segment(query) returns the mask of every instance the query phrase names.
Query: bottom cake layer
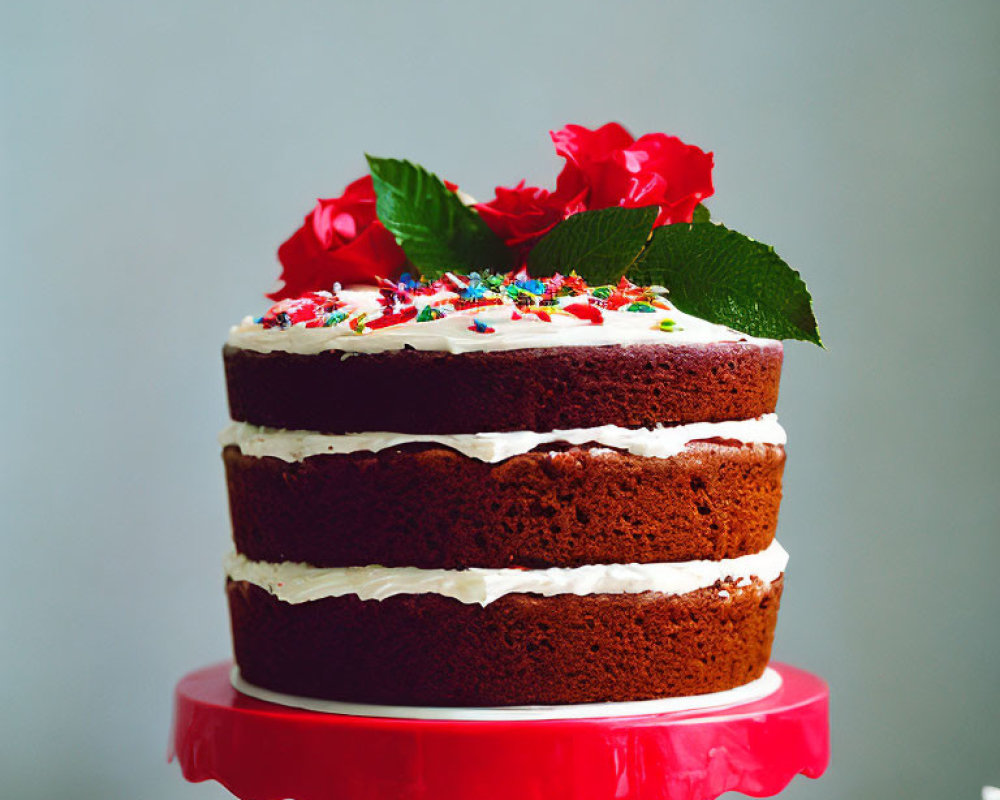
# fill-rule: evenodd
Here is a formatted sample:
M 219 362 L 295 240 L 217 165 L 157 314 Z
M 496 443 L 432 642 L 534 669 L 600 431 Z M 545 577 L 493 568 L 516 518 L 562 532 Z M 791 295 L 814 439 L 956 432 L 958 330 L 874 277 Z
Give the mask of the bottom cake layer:
M 508 594 L 486 605 L 468 604 L 437 594 L 405 594 L 364 602 L 353 594 L 289 604 L 250 582 L 230 580 L 227 584 L 236 661 L 245 680 L 259 687 L 289 694 L 342 701 L 400 705 L 459 706 L 551 705 L 573 703 L 614 702 L 701 694 L 735 688 L 761 676 L 768 662 L 784 576 L 765 584 L 757 580 L 724 582 L 676 596 L 658 593 L 537 596 L 533 594 Z

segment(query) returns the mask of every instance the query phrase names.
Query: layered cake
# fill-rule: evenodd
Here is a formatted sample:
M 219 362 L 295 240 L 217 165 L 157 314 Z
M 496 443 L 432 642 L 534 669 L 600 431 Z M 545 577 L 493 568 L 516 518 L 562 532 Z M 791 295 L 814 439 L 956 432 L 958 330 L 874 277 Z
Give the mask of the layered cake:
M 320 205 L 284 248 L 286 290 L 267 314 L 234 327 L 223 352 L 232 424 L 221 434 L 235 547 L 226 564 L 235 660 L 244 683 L 297 697 L 379 704 L 435 706 L 517 706 L 632 701 L 720 692 L 760 678 L 768 661 L 788 556 L 775 539 L 786 438 L 775 416 L 783 350 L 777 338 L 760 338 L 680 311 L 664 286 L 642 286 L 626 277 L 590 283 L 575 272 L 534 274 L 523 237 L 509 237 L 487 207 L 477 211 L 514 254 L 514 266 L 506 270 L 414 269 L 410 249 L 374 264 L 372 277 L 350 273 L 358 261 L 347 259 L 331 273 L 318 260 L 372 232 L 389 233 L 375 217 L 375 191 L 367 189 L 372 204 L 344 221 L 341 209 Z M 658 205 L 657 226 L 690 222 L 697 196 L 678 219 L 663 218 L 664 198 L 618 205 Z M 295 257 L 309 277 L 292 288 Z M 407 247 L 406 235 L 394 229 L 388 245 Z M 500 190 L 491 212 L 511 210 Z M 566 205 L 560 219 L 588 210 Z M 350 289 L 328 278 L 347 275 Z
M 552 281 L 512 281 L 480 294 L 480 305 L 462 309 L 469 279 L 453 276 L 421 295 L 403 288 L 317 295 L 301 328 L 247 321 L 233 330 L 224 353 L 233 424 L 222 434 L 236 553 L 227 564 L 236 660 L 246 682 L 272 690 L 320 698 L 394 704 L 495 706 L 631 700 L 712 692 L 759 678 L 768 660 L 786 556 L 774 538 L 781 488 L 784 434 L 774 417 L 782 355 L 782 343 L 749 337 L 680 313 L 663 297 L 629 284 L 609 295 L 613 309 L 588 287 L 560 295 Z M 410 320 L 357 335 L 350 326 L 306 327 L 335 313 L 376 322 L 402 308 Z M 519 307 L 520 282 L 556 298 L 553 305 Z M 601 311 L 599 323 L 563 310 L 584 305 Z M 417 322 L 428 308 L 440 311 L 440 319 Z

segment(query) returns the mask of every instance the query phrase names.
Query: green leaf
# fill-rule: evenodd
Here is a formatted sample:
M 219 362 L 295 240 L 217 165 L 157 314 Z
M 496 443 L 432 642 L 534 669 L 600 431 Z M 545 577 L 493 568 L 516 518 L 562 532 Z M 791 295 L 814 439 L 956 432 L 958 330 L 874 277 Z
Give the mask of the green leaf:
M 627 208 L 615 207 L 583 212 L 570 216 L 555 227 L 534 246 L 528 257 L 529 274 L 540 276 L 558 273 L 566 274 L 574 270 L 592 285 L 617 283 L 645 246 L 657 214 L 657 206 L 639 208 Z
M 693 212 L 692 223 L 697 224 L 703 224 L 711 222 L 711 217 L 709 209 L 703 203 L 698 203 Z
M 379 220 L 391 231 L 413 265 L 427 278 L 437 278 L 447 271 L 466 273 L 483 270 L 505 270 L 512 264 L 512 254 L 473 209 L 464 205 L 455 193 L 449 190 L 439 178 L 422 167 L 404 160 L 379 158 L 368 155 L 367 159 L 377 197 L 376 209 Z
M 810 295 L 798 272 L 789 267 L 770 247 L 720 225 L 710 224 L 676 224 L 656 228 L 650 243 L 629 274 L 629 279 L 640 284 L 659 284 L 669 289 L 671 301 L 682 311 L 727 326 L 754 336 L 779 339 L 801 339 L 822 346 Z

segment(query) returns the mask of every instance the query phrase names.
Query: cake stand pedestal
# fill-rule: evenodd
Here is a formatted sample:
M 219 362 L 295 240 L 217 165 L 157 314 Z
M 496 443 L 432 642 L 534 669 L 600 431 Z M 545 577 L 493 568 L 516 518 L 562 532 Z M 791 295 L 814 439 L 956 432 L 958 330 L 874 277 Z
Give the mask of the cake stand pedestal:
M 762 699 L 728 707 L 635 716 L 523 721 L 466 721 L 381 718 L 319 713 L 273 704 L 242 695 L 231 687 L 229 662 L 192 672 L 177 684 L 169 758 L 177 758 L 187 781 L 216 780 L 241 800 L 625 800 L 711 800 L 730 790 L 761 798 L 779 793 L 797 773 L 819 778 L 829 758 L 828 691 L 822 679 L 784 664 L 771 663 L 783 680 L 780 689 Z

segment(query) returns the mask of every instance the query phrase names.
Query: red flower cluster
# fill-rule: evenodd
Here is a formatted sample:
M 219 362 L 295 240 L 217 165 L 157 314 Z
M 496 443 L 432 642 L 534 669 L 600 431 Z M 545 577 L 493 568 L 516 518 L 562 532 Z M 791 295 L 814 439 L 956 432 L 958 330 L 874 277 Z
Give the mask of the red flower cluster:
M 697 203 L 713 194 L 712 176 L 713 156 L 674 137 L 658 133 L 645 135 L 636 140 L 624 127 L 616 123 L 609 123 L 595 130 L 572 124 L 550 134 L 558 154 L 567 160 L 558 178 L 556 192 L 526 186 L 523 181 L 513 188 L 497 187 L 495 200 L 475 207 L 493 231 L 524 257 L 537 240 L 563 219 L 580 211 L 616 206 L 635 207 L 655 205 L 660 208 L 655 225 L 690 222 Z
M 482 219 L 515 253 L 522 264 L 534 243 L 565 218 L 581 211 L 617 206 L 632 207 L 659 206 L 656 225 L 691 221 L 696 204 L 713 194 L 713 155 L 665 134 L 648 134 L 636 139 L 617 122 L 592 130 L 572 124 L 550 134 L 558 154 L 566 160 L 554 192 L 520 183 L 511 188 L 497 187 L 494 200 L 475 206 Z M 330 289 L 335 282 L 377 284 L 377 278 L 397 278 L 404 269 L 407 257 L 392 235 L 376 218 L 376 197 L 370 175 L 351 183 L 340 197 L 320 200 L 301 226 L 278 250 L 284 286 L 268 296 L 275 300 L 296 297 L 311 290 Z
M 278 257 L 283 267 L 281 278 L 285 285 L 267 297 L 276 300 L 295 297 L 311 290 L 330 289 L 335 282 L 370 284 L 378 277 L 394 278 L 399 276 L 406 262 L 405 254 L 392 235 L 376 217 L 376 198 L 371 177 L 366 176 L 348 185 L 341 197 L 319 200 L 316 206 L 305 218 L 304 224 L 278 249 Z

